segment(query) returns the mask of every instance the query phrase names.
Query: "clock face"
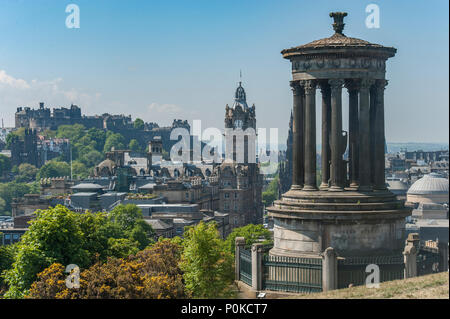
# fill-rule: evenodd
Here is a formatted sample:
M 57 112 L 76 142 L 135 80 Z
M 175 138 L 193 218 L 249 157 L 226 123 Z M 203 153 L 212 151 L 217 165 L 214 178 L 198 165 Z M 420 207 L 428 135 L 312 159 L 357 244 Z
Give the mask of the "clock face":
M 234 127 L 237 128 L 242 128 L 243 124 L 243 121 L 241 120 L 235 120 L 234 123 Z

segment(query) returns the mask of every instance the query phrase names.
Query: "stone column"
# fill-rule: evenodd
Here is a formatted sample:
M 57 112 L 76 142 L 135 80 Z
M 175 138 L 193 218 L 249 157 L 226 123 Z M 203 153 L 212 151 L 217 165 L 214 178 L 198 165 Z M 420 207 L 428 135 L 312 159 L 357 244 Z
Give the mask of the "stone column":
M 349 94 L 349 169 L 350 187 L 357 188 L 358 184 L 359 155 L 358 151 L 359 139 L 359 124 L 358 120 L 359 116 L 358 101 L 359 88 L 358 83 L 352 80 L 348 82 L 346 86 Z
M 331 246 L 324 251 L 322 255 L 322 288 L 323 292 L 334 290 L 338 288 L 337 281 L 338 272 L 337 271 L 337 255 L 335 251 Z
M 330 158 L 331 154 L 330 143 L 329 139 L 331 128 L 331 93 L 329 84 L 326 82 L 321 82 L 320 85 L 322 96 L 322 134 L 321 157 L 321 169 L 322 179 L 320 187 L 321 190 L 325 190 L 329 188 L 330 170 Z
M 406 245 L 404 251 L 403 250 L 405 268 L 404 271 L 404 279 L 409 278 L 418 276 L 417 275 L 417 250 L 415 246 L 411 244 L 407 244 L 409 245 Z
M 370 144 L 370 156 L 371 162 L 370 173 L 371 171 L 370 179 L 372 187 L 373 187 L 374 183 L 375 173 L 375 168 L 374 168 L 376 160 L 375 159 L 375 146 L 376 128 L 377 130 L 376 123 L 376 102 L 375 85 L 372 85 L 369 90 L 370 102 L 369 114 L 370 122 L 370 138 L 369 136 Z
M 241 249 L 244 249 L 245 245 L 245 238 L 243 237 L 236 237 L 235 240 L 235 280 L 238 281 L 240 280 L 240 253 Z
M 342 170 L 343 170 L 342 164 L 342 144 L 341 146 L 342 138 L 342 87 L 345 81 L 341 79 L 333 79 L 329 81 L 331 92 L 331 165 L 331 184 L 330 191 L 342 191 L 344 186 Z
M 305 180 L 303 190 L 308 191 L 317 190 L 316 171 L 316 127 L 315 123 L 316 119 L 316 114 L 315 110 L 316 106 L 315 100 L 316 86 L 316 82 L 313 80 L 307 80 L 303 81 L 305 93 L 305 150 L 304 148 L 305 156 Z
M 371 132 L 370 123 L 370 88 L 374 81 L 371 79 L 362 79 L 360 83 L 360 93 L 359 100 L 360 104 L 359 125 L 359 189 L 361 191 L 372 191 L 371 180 L 371 169 L 370 146 L 370 130 Z
M 260 291 L 262 288 L 262 271 L 263 273 L 262 264 L 263 248 L 263 244 L 259 243 L 255 244 L 253 244 L 251 249 L 252 267 L 252 290 L 256 291 Z
M 293 93 L 293 146 L 292 165 L 293 172 L 291 189 L 300 189 L 303 187 L 304 179 L 304 154 L 303 150 L 304 138 L 303 132 L 304 128 L 303 105 L 303 88 L 299 84 L 299 82 L 291 81 L 291 85 Z
M 385 130 L 384 107 L 384 92 L 385 88 L 388 83 L 387 80 L 377 80 L 375 88 L 375 111 L 374 148 L 374 173 L 373 177 L 374 183 L 374 189 L 379 190 L 386 190 L 385 173 Z

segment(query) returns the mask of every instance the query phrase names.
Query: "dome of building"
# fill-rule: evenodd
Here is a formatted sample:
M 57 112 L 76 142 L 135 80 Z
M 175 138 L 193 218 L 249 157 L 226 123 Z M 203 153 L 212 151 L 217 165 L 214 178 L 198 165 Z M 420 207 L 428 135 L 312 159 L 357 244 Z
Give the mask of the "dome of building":
M 407 193 L 408 199 L 409 202 L 426 203 L 434 202 L 435 203 L 447 203 L 449 194 L 449 183 L 448 179 L 444 178 L 440 175 L 436 173 L 430 173 L 415 182 L 410 188 Z

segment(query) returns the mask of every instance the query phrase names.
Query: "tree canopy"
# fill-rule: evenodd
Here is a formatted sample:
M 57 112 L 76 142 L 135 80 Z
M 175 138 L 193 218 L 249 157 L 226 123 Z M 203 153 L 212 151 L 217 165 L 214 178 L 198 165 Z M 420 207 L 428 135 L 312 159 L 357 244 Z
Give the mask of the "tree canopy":
M 141 223 L 142 218 L 131 206 L 126 208 L 121 207 L 122 205 L 117 206 L 114 215 L 121 218 L 109 218 L 106 213 L 92 213 L 88 212 L 81 214 L 70 211 L 66 207 L 59 205 L 54 208 L 35 211 L 36 219 L 32 220 L 28 230 L 17 244 L 17 251 L 11 269 L 7 270 L 4 278 L 10 288 L 4 296 L 11 298 L 19 298 L 24 296 L 31 285 L 36 279 L 37 274 L 54 263 L 59 263 L 63 265 L 75 264 L 82 268 L 86 268 L 97 262 L 103 262 L 109 257 L 123 258 L 130 254 L 136 253 L 140 248 L 151 242 L 150 238 L 143 238 L 153 234 L 151 226 L 145 223 L 149 227 L 143 227 Z M 122 220 L 129 221 L 128 228 L 123 227 Z

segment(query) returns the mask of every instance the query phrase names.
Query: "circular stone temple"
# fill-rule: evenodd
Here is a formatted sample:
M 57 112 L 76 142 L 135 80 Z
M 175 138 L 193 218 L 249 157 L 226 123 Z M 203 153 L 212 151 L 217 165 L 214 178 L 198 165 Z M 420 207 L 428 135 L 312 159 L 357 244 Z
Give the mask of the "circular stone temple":
M 329 247 L 333 247 L 340 256 L 369 256 L 399 253 L 404 247 L 405 219 L 412 212 L 386 188 L 385 177 L 384 91 L 387 84 L 385 77 L 387 59 L 395 55 L 396 49 L 349 37 L 343 34 L 344 25 L 343 20 L 347 13 L 335 12 L 329 14 L 334 20 L 333 28 L 336 33 L 330 37 L 281 51 L 284 58 L 292 63 L 293 119 L 293 177 L 291 189 L 267 209 L 274 220 L 274 246 L 269 254 L 283 256 L 304 256 L 319 255 Z M 321 164 L 321 175 L 319 184 L 316 167 L 316 93 L 320 90 L 321 96 L 322 117 Z M 349 93 L 349 106 L 348 133 L 342 130 L 342 93 L 344 89 Z

